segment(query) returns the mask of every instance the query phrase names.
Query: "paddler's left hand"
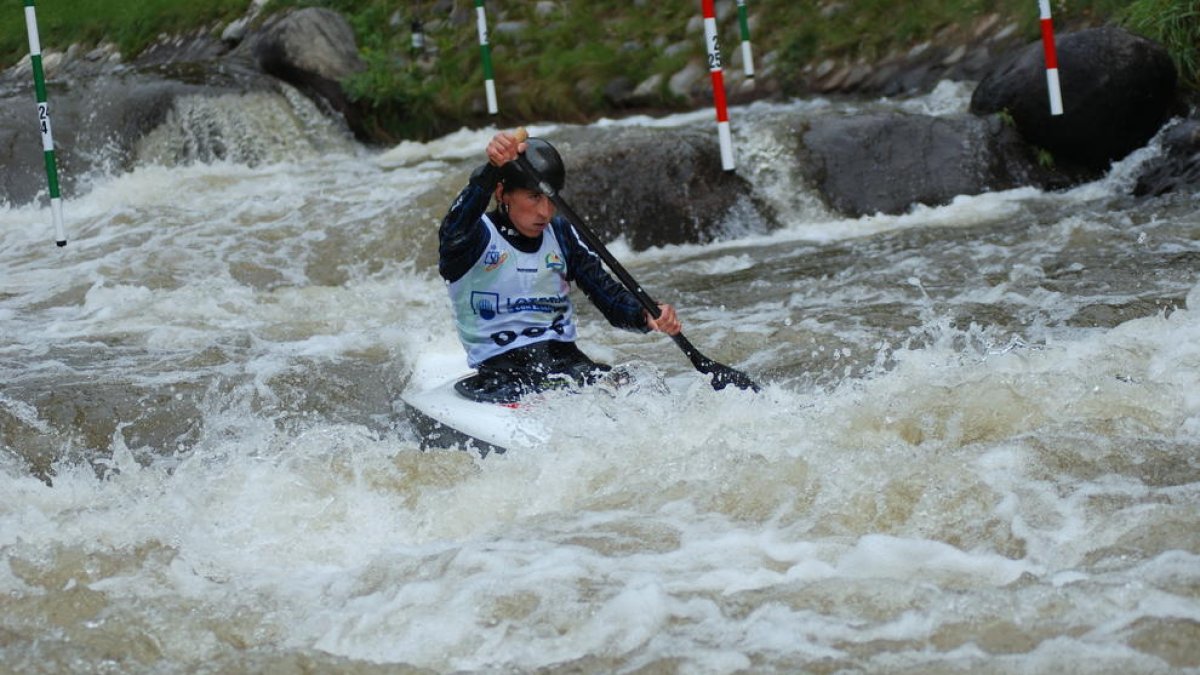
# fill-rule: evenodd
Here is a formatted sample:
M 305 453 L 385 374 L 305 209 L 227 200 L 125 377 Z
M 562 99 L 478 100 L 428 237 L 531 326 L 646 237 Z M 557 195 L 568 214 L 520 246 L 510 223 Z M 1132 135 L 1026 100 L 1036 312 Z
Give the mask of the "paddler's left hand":
M 676 335 L 681 332 L 682 326 L 677 316 L 675 309 L 669 304 L 659 304 L 660 314 L 659 319 L 654 319 L 648 312 L 644 312 L 648 327 L 652 330 L 663 332 L 669 335 Z

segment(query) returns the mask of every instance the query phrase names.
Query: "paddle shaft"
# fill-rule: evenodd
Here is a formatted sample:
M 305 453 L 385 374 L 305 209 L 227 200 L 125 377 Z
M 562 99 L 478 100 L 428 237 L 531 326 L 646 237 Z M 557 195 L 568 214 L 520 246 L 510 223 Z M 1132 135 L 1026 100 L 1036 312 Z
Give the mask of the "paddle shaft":
M 549 197 L 559 210 L 573 225 L 584 241 L 601 259 L 633 295 L 647 312 L 656 319 L 662 314 L 658 303 L 643 289 L 641 285 L 615 258 L 600 239 L 548 181 L 544 180 L 524 154 L 519 154 L 515 160 L 524 171 L 538 182 L 540 191 Z M 760 389 L 747 375 L 710 359 L 703 354 L 680 332 L 670 336 L 698 371 L 713 375 L 713 388 L 721 389 L 728 384 L 733 384 L 743 389 Z M 518 129 L 517 136 L 520 141 L 525 141 L 525 129 Z

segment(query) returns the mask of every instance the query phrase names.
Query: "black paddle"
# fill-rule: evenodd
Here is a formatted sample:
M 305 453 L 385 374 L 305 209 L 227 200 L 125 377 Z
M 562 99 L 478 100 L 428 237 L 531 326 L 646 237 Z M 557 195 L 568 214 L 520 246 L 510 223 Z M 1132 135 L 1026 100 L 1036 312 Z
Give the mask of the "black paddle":
M 549 182 L 544 180 L 522 152 L 516 159 L 519 166 L 539 184 L 539 190 L 550 198 L 559 210 L 574 226 L 589 247 L 599 255 L 602 260 L 652 317 L 657 318 L 662 314 L 658 304 L 643 290 L 641 286 L 613 256 L 599 239 Z M 715 390 L 721 390 L 731 384 L 743 390 L 760 391 L 760 387 L 745 373 L 705 357 L 681 332 L 671 337 L 689 359 L 696 370 L 711 376 L 711 384 Z M 523 127 L 514 132 L 519 142 L 524 142 L 529 135 Z

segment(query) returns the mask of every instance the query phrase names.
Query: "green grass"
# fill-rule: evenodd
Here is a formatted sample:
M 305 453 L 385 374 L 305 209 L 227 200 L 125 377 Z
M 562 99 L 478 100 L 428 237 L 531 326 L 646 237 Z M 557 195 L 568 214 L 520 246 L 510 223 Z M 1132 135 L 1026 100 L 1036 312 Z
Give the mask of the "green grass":
M 1183 83 L 1193 89 L 1200 88 L 1200 0 L 1139 0 L 1130 4 L 1117 13 L 1118 20 L 1133 31 L 1157 41 L 1168 48 L 1176 62 Z
M 544 119 L 583 121 L 613 112 L 602 91 L 617 76 L 638 84 L 656 73 L 672 74 L 703 53 L 701 36 L 686 29 L 700 14 L 700 0 L 648 0 L 639 6 L 631 0 L 557 0 L 557 10 L 538 17 L 534 0 L 488 0 L 487 11 L 501 107 L 500 119 L 491 119 L 483 109 L 482 67 L 475 28 L 473 1 L 456 0 L 462 24 L 432 23 L 432 0 L 271 0 L 267 12 L 298 6 L 322 6 L 341 12 L 352 25 L 368 70 L 345 83 L 380 140 L 428 137 L 479 123 L 512 124 Z M 906 52 L 919 43 L 944 39 L 970 40 L 969 30 L 986 15 L 999 14 L 1003 24 L 1016 24 L 1019 38 L 1035 42 L 1039 37 L 1036 0 L 748 0 L 750 13 L 761 17 L 752 34 L 756 55 L 778 53 L 776 76 L 786 90 L 800 82 L 800 68 L 827 59 L 842 61 L 871 60 Z M 43 0 L 37 7 L 44 48 L 62 50 L 74 42 L 90 47 L 102 41 L 114 41 L 128 59 L 152 42 L 157 35 L 209 26 L 217 29 L 245 12 L 250 0 L 123 0 Z M 1200 0 L 1053 0 L 1056 26 L 1111 19 L 1168 46 L 1186 83 L 1196 88 L 1200 45 Z M 0 61 L 13 64 L 28 52 L 20 0 L 0 0 L 6 20 L 0 22 Z M 424 11 L 428 41 L 437 46 L 438 59 L 419 62 L 411 58 L 409 24 L 415 7 Z M 735 16 L 722 16 L 720 38 L 728 60 L 739 40 Z M 648 103 L 666 111 L 684 105 L 664 89 Z M 528 30 L 515 34 L 496 29 L 501 21 L 527 23 Z M 678 43 L 686 49 L 667 56 L 663 50 Z
M 534 119 L 584 121 L 611 111 L 602 89 L 615 78 L 624 77 L 636 85 L 656 73 L 674 73 L 703 52 L 701 36 L 686 29 L 700 13 L 699 1 L 647 2 L 635 8 L 630 0 L 560 0 L 559 9 L 546 16 L 536 16 L 535 1 L 487 3 L 491 43 L 501 102 L 500 124 L 518 123 Z M 269 9 L 291 6 L 325 6 L 345 13 L 354 27 L 370 69 L 349 84 L 354 95 L 369 103 L 372 125 L 386 137 L 429 136 L 488 119 L 478 109 L 482 98 L 481 69 L 472 2 L 460 2 L 460 10 L 471 10 L 470 21 L 456 28 L 432 31 L 426 38 L 436 43 L 440 57 L 431 67 L 422 67 L 407 58 L 412 3 L 378 0 L 273 0 Z M 781 50 L 781 73 L 793 72 L 817 58 L 870 59 L 909 48 L 949 25 L 968 24 L 991 11 L 1015 18 L 1032 41 L 1038 37 L 1036 5 L 1029 0 L 917 0 L 899 5 L 893 0 L 859 0 L 841 3 L 843 11 L 823 12 L 829 0 L 749 0 L 750 11 L 770 18 L 757 24 L 753 37 L 757 53 Z M 735 16 L 723 16 L 721 37 L 727 60 L 738 42 Z M 664 89 L 648 103 L 666 110 L 683 105 Z M 501 19 L 535 27 L 515 36 L 495 29 Z M 666 46 L 694 43 L 694 47 L 668 57 L 662 54 Z M 402 13 L 397 29 L 389 27 L 389 19 L 399 9 Z M 1107 0 L 1091 0 L 1090 6 Z
M 250 5 L 248 0 L 125 0 L 43 0 L 35 5 L 43 50 L 65 51 L 71 44 L 94 46 L 106 41 L 114 42 L 124 55 L 138 54 L 161 33 L 179 33 L 242 16 Z M 0 63 L 13 64 L 28 54 L 29 47 L 24 17 L 24 0 L 0 0 L 0 14 L 4 17 L 0 24 Z

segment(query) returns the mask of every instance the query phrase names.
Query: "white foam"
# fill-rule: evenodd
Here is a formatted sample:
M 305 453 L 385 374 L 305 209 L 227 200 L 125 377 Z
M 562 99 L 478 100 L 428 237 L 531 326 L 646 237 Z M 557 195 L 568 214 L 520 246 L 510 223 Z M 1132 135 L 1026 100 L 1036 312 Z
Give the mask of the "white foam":
M 62 452 L 43 483 L 5 446 L 0 481 L 0 579 L 12 631 L 42 634 L 48 612 L 65 607 L 57 630 L 81 645 L 89 637 L 71 593 L 98 593 L 107 637 L 148 639 L 170 667 L 193 669 L 247 653 L 333 655 L 444 670 L 534 670 L 578 663 L 629 670 L 670 664 L 682 672 L 728 672 L 765 667 L 802 670 L 822 659 L 843 659 L 849 668 L 1063 669 L 1095 653 L 1142 670 L 1162 662 L 1127 645 L 1129 628 L 1144 619 L 1196 620 L 1194 555 L 1164 545 L 1174 527 L 1188 524 L 1198 498 L 1186 452 L 1200 441 L 1200 284 L 1186 290 L 1188 308 L 1098 329 L 1063 326 L 1069 307 L 1046 287 L 1049 266 L 1031 258 L 954 291 L 938 290 L 921 253 L 878 260 L 879 280 L 840 285 L 760 277 L 761 287 L 713 290 L 703 284 L 751 271 L 800 242 L 799 255 L 820 254 L 820 245 L 921 228 L 1002 228 L 1083 198 L 1021 190 L 972 197 L 900 216 L 790 221 L 783 231 L 704 246 L 673 246 L 635 253 L 619 240 L 612 251 L 658 280 L 685 262 L 696 286 L 680 287 L 695 340 L 714 355 L 741 354 L 766 381 L 763 393 L 715 392 L 665 337 L 610 331 L 599 319 L 582 326 L 589 353 L 664 376 L 673 388 L 550 396 L 547 443 L 483 459 L 456 451 L 420 452 L 407 427 L 351 423 L 358 379 L 329 388 L 330 412 L 288 410 L 275 379 L 366 358 L 381 371 L 412 369 L 427 352 L 462 362 L 442 283 L 433 272 L 436 223 L 425 222 L 429 183 L 459 181 L 454 163 L 477 156 L 491 129 L 394 149 L 372 161 L 343 157 L 243 166 L 148 167 L 103 182 L 73 206 L 77 240 L 60 253 L 33 227 L 36 207 L 0 208 L 2 359 L 25 390 L 0 394 L 0 416 Z M 163 386 L 189 378 L 203 383 L 196 426 L 183 447 L 153 447 L 122 419 L 102 451 L 58 434 L 71 407 L 55 408 L 52 385 Z M 882 345 L 875 325 L 849 325 L 827 343 L 801 341 L 856 301 L 918 308 L 908 338 Z M 1040 309 L 1055 331 L 1032 324 L 1021 337 L 957 321 L 951 310 L 973 304 Z M 1036 224 L 1050 253 L 1118 224 L 1078 214 Z M 867 367 L 817 388 L 776 381 L 775 371 L 857 361 Z M 1010 627 L 1031 646 L 1021 653 L 993 654 L 972 626 Z M 964 261 L 987 261 L 1000 247 L 965 241 Z M 10 647 L 31 660 L 49 655 L 23 642 Z

